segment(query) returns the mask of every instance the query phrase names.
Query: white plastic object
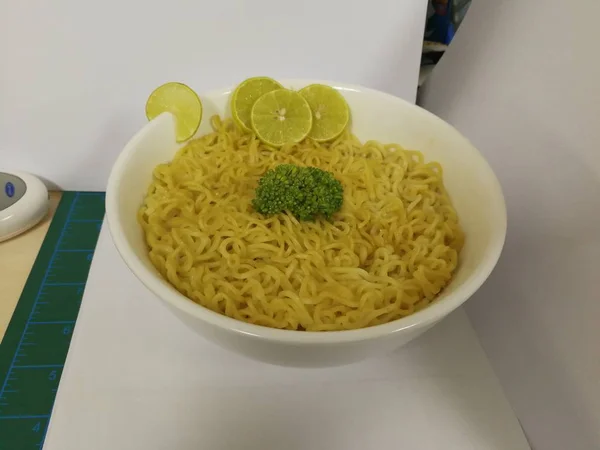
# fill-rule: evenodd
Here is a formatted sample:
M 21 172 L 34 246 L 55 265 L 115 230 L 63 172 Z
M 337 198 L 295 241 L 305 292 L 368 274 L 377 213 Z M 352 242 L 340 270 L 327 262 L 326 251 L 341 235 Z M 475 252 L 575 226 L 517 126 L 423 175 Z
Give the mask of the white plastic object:
M 6 171 L 0 170 L 0 242 L 7 240 L 20 234 L 34 226 L 42 220 L 47 213 L 49 205 L 48 191 L 43 182 L 33 175 L 24 172 Z

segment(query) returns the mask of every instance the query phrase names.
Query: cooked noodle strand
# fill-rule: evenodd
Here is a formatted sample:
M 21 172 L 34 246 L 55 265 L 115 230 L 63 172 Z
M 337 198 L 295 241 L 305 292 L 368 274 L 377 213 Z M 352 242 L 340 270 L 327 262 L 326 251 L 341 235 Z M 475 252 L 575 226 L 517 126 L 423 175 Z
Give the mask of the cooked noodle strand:
M 456 212 L 443 185 L 443 170 L 437 162 L 425 162 L 422 153 L 405 150 L 397 144 L 385 145 L 372 140 L 362 144 L 348 131 L 328 145 L 307 141 L 278 149 L 269 148 L 251 135 L 242 133 L 230 121 L 214 116 L 211 121 L 214 131 L 189 143 L 179 151 L 171 162 L 156 167 L 151 185 L 138 215 L 154 266 L 179 291 L 204 307 L 239 320 L 275 328 L 312 331 L 346 330 L 386 323 L 411 314 L 427 306 L 449 282 L 458 263 L 458 254 L 463 244 L 463 235 Z M 258 181 L 268 170 L 285 163 L 320 167 L 333 173 L 344 187 L 344 205 L 331 221 L 300 222 L 288 214 L 265 217 L 253 211 L 252 202 Z

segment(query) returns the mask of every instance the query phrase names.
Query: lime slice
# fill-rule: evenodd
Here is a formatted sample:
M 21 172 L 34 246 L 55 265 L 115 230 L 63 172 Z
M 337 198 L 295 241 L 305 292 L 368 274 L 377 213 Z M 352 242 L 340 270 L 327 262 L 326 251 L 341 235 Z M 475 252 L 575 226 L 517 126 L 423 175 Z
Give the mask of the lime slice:
M 284 88 L 276 81 L 267 77 L 256 77 L 247 79 L 238 85 L 231 95 L 231 106 L 232 116 L 239 127 L 248 132 L 252 131 L 250 115 L 253 105 L 261 96 L 271 91 Z
M 313 126 L 308 136 L 312 139 L 320 142 L 332 140 L 341 134 L 348 124 L 350 117 L 349 107 L 345 99 L 340 92 L 329 86 L 318 84 L 312 84 L 300 90 L 299 93 L 306 99 L 310 106 L 313 114 Z
M 309 105 L 305 99 L 297 92 L 286 89 L 278 89 L 265 94 L 256 101 L 251 111 L 251 123 L 254 131 L 261 141 L 272 146 L 279 147 L 285 144 L 299 142 L 307 136 L 312 126 L 312 113 Z
M 152 120 L 163 112 L 170 112 L 176 117 L 176 138 L 177 142 L 182 142 L 191 138 L 197 131 L 201 122 L 203 109 L 201 102 L 197 94 L 190 88 L 184 84 L 177 82 L 169 82 L 158 87 L 151 93 L 147 101 L 145 110 L 148 120 Z

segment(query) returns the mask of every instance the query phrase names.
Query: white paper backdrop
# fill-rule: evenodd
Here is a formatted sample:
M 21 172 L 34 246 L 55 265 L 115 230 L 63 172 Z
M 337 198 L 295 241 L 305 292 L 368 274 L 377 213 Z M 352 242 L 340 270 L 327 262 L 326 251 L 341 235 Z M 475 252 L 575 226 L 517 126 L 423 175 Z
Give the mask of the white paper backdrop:
M 580 0 L 576 2 L 521 0 L 515 1 L 479 0 L 474 2 L 452 45 L 434 72 L 422 99 L 426 107 L 455 125 L 483 151 L 498 174 L 507 199 L 509 226 L 505 251 L 497 268 L 488 282 L 468 304 L 471 319 L 535 450 L 600 450 L 600 205 L 600 60 L 597 49 L 597 21 L 600 16 L 600 3 L 596 0 Z
M 165 81 L 178 80 L 186 82 L 198 91 L 221 88 L 253 75 L 295 78 L 317 78 L 361 84 L 387 91 L 413 101 L 415 97 L 427 0 L 346 0 L 307 0 L 300 2 L 269 0 L 225 0 L 217 1 L 177 0 L 158 2 L 135 0 L 110 0 L 90 2 L 75 0 L 0 1 L 0 166 L 32 172 L 66 189 L 86 189 L 103 190 L 112 163 L 124 144 L 145 121 L 143 111 L 146 98 L 154 88 Z

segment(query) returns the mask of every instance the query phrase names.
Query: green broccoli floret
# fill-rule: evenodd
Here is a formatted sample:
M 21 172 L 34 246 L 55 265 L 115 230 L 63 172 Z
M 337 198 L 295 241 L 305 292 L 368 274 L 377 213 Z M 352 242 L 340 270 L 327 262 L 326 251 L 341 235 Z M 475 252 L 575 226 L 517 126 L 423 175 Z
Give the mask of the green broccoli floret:
M 272 215 L 286 211 L 292 214 L 299 220 L 314 220 L 317 216 L 321 215 L 328 219 L 341 208 L 343 200 L 343 188 L 340 182 L 329 172 L 313 167 L 302 167 L 291 164 L 283 164 L 267 172 L 259 181 L 253 205 L 256 211 L 265 215 Z

